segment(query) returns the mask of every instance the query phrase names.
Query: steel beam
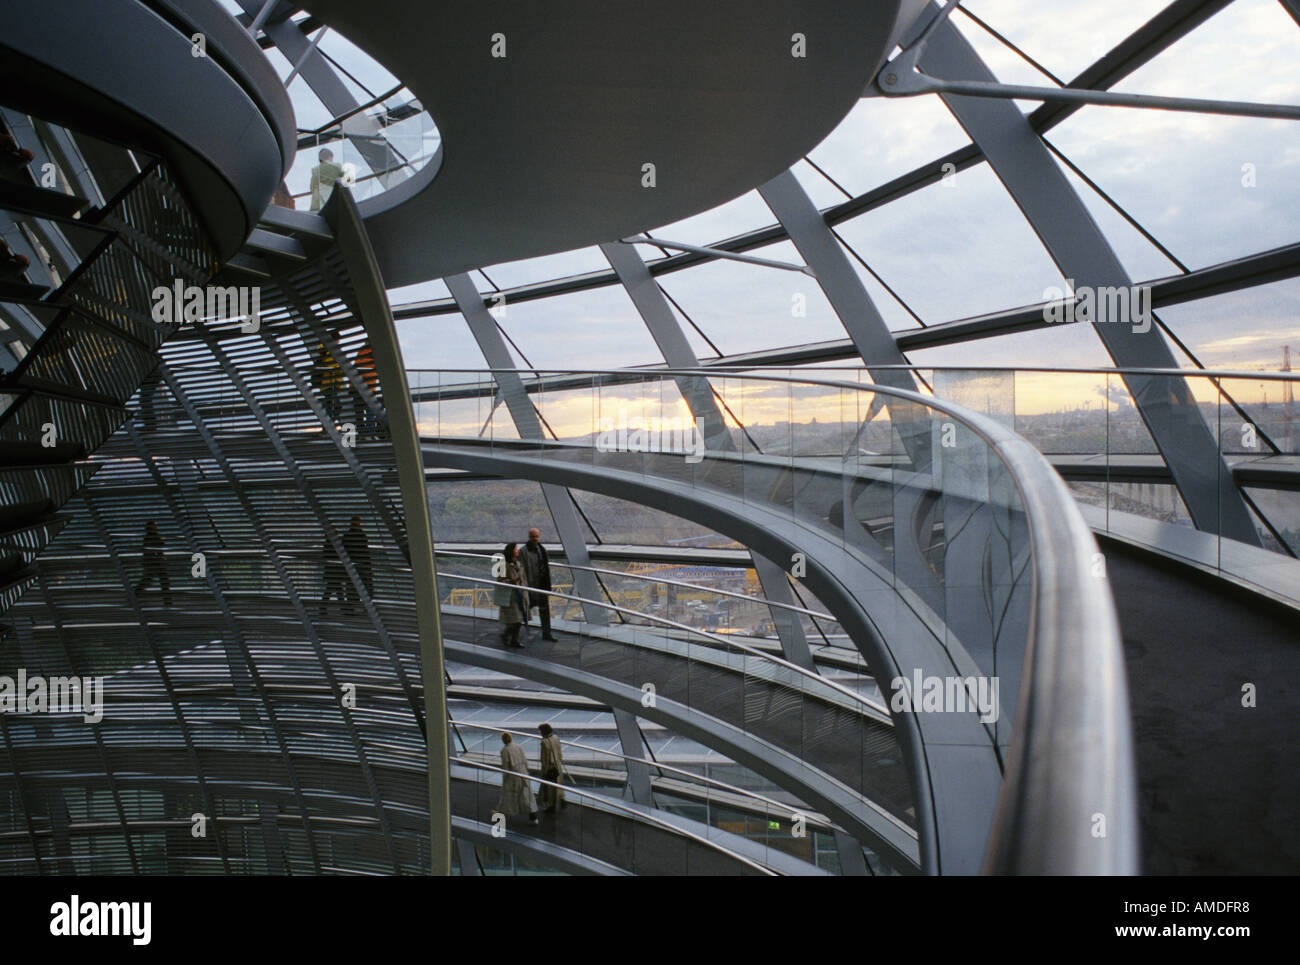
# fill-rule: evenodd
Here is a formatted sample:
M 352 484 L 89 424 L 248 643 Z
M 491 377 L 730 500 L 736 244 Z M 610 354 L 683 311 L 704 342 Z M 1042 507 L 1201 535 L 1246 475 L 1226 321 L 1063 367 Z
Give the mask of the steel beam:
M 386 397 L 396 403 L 387 407 L 391 439 L 406 519 L 406 548 L 412 570 L 425 701 L 424 729 L 428 759 L 431 874 L 450 875 L 450 814 L 448 765 L 441 752 L 449 744 L 439 605 L 433 538 L 416 424 L 396 329 L 389 309 L 386 291 L 370 243 L 350 192 L 343 190 L 328 209 L 369 338 L 381 387 Z M 401 666 L 394 656 L 395 669 Z
M 869 370 L 873 364 L 905 366 L 906 362 L 885 322 L 822 216 L 791 171 L 787 171 L 758 188 L 759 193 L 778 219 L 805 261 L 814 270 L 817 283 L 831 304 Z M 911 374 L 894 369 L 872 371 L 872 378 L 879 384 L 909 390 L 916 388 Z
M 468 274 L 461 274 L 444 279 L 488 364 L 521 438 L 540 440 L 544 438 L 540 419 L 529 399 L 516 365 L 492 316 Z M 577 513 L 568 490 L 551 484 L 542 484 L 542 491 L 568 562 L 583 566 L 591 565 L 586 542 Z M 601 587 L 594 574 L 581 570 L 574 570 L 575 594 L 595 601 L 603 598 Z M 587 622 L 602 625 L 608 623 L 608 614 L 600 608 L 583 605 Z
M 681 369 L 699 368 L 699 362 L 665 296 L 638 253 L 630 245 L 606 243 L 599 246 L 632 301 L 669 367 Z M 709 380 L 703 377 L 679 376 L 675 381 L 708 448 L 720 451 L 732 451 L 736 448 Z M 815 669 L 801 623 L 785 609 L 769 608 L 786 658 L 810 670 Z M 784 570 L 765 558 L 752 553 L 752 562 L 766 598 L 779 602 L 794 603 Z
M 262 31 L 295 67 L 285 81 L 286 85 L 299 73 L 332 116 L 347 114 L 361 105 L 317 48 L 323 34 L 318 34 L 314 41 L 308 40 L 299 24 L 286 18 L 263 24 Z M 352 145 L 371 167 L 372 171 L 386 171 L 391 165 L 391 148 L 374 142 L 380 137 L 379 125 L 367 114 L 354 119 L 357 129 L 345 133 Z M 262 0 L 238 0 L 249 16 L 261 14 Z M 380 183 L 387 186 L 390 174 L 379 176 Z M 317 23 L 314 29 L 328 30 Z
M 978 146 L 1064 276 L 1073 280 L 1076 290 L 1085 286 L 1094 290 L 1131 289 L 1134 284 L 1089 212 L 1021 111 L 1012 102 L 945 94 L 942 99 Z M 1128 376 L 1123 379 L 1156 445 L 1171 470 L 1197 528 L 1258 546 L 1259 535 L 1186 381 L 1176 376 L 1178 365 L 1167 343 L 1154 324 L 1145 329 L 1111 320 L 1095 320 L 1093 326 L 1115 363 L 1120 367 L 1172 369 L 1170 377 Z M 921 63 L 929 73 L 989 81 L 996 79 L 955 26 L 945 22 L 931 36 Z
M 612 709 L 621 749 L 627 767 L 628 777 L 624 796 L 635 803 L 654 808 L 653 792 L 649 766 L 645 762 L 650 756 L 634 712 L 614 706 Z
M 792 171 L 787 171 L 757 189 L 814 273 L 817 281 L 848 334 L 876 384 L 911 391 L 917 387 L 911 371 L 890 367 L 907 363 L 885 321 L 851 265 L 839 243 Z M 924 505 L 908 498 L 912 495 L 903 491 L 895 510 L 908 524 L 895 527 L 894 553 L 900 574 L 913 586 L 937 596 L 939 590 L 925 556 L 925 548 L 919 544 L 913 512 L 924 512 Z M 911 405 L 895 405 L 886 397 L 894 427 L 916 470 L 927 471 L 931 461 L 929 419 L 914 421 L 919 412 Z M 860 529 L 848 510 L 851 503 L 846 492 L 843 520 L 846 537 Z M 856 440 L 844 458 L 850 459 L 857 450 Z
M 459 836 L 454 838 L 453 842 L 456 847 L 461 876 L 483 876 L 483 870 L 478 860 L 475 846 L 473 842 Z

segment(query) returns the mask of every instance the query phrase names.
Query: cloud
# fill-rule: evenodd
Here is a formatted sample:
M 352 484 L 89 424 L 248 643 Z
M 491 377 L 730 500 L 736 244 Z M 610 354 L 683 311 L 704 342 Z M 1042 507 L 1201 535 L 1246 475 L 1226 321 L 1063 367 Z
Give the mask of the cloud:
M 1060 148 L 1181 259 L 1194 269 L 1296 241 L 1294 212 L 1300 209 L 1300 147 L 1293 122 L 1088 106 L 1049 135 Z M 840 227 L 845 237 L 928 324 L 1037 301 L 1044 287 L 1061 283 L 1059 274 L 1003 188 L 985 165 L 957 175 L 954 188 L 930 187 Z M 1118 85 L 1120 91 L 1300 103 L 1300 31 L 1275 0 L 1237 0 Z M 751 266 L 714 263 L 664 277 L 663 285 L 727 353 L 845 336 L 819 289 L 803 277 Z M 968 138 L 936 96 L 902 99 L 864 98 L 809 156 L 852 193 L 864 192 L 967 143 Z M 965 5 L 1058 76 L 1068 80 L 1167 5 L 1163 0 L 969 0 Z M 616 365 L 655 362 L 661 357 L 625 297 L 566 295 L 525 306 L 503 323 L 537 365 Z M 1210 364 L 1265 365 L 1287 340 L 1299 344 L 1294 303 L 1266 292 L 1231 300 L 1231 311 L 1210 303 L 1161 312 Z M 1045 338 L 1027 334 L 960 348 L 959 359 L 989 358 L 1026 365 L 1090 361 L 1097 349 L 1095 335 L 1083 328 Z M 665 238 L 704 245 L 770 224 L 775 220 L 755 192 L 658 231 Z M 477 354 L 457 315 L 402 325 L 402 339 L 412 363 L 434 365 Z M 1080 186 L 1096 218 L 1137 280 L 1170 270 L 1162 256 Z M 595 248 L 486 269 L 502 287 L 606 267 Z M 960 13 L 953 20 L 1005 77 L 1040 84 L 1041 78 Z M 340 37 L 327 47 L 346 68 L 370 84 L 386 73 Z M 804 164 L 796 172 L 820 204 L 840 195 Z M 868 282 L 892 327 L 912 322 L 874 282 Z M 300 80 L 290 92 L 312 118 L 321 111 Z M 806 317 L 792 317 L 789 301 L 802 288 L 808 290 Z M 783 244 L 760 254 L 796 260 L 792 247 Z M 697 352 L 708 355 L 707 345 L 691 334 Z M 1248 164 L 1254 187 L 1243 184 Z

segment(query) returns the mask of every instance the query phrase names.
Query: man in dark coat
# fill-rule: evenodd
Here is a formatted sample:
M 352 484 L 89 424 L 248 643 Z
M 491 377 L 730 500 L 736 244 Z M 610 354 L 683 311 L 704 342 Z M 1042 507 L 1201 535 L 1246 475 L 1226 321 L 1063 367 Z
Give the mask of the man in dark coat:
M 343 549 L 351 561 L 368 595 L 373 598 L 373 577 L 371 565 L 371 556 L 367 537 L 362 527 L 361 516 L 352 516 L 350 523 L 350 527 L 344 534 L 342 538 Z M 345 582 L 345 591 L 347 595 L 349 613 L 354 609 L 351 604 L 359 600 L 359 594 L 354 584 L 350 580 Z
M 554 641 L 551 629 L 549 599 L 548 593 L 536 591 L 550 591 L 552 587 L 548 554 L 540 539 L 540 531 L 536 528 L 532 528 L 521 555 L 527 582 L 532 591 L 529 595 L 529 608 L 538 608 L 543 640 Z
M 336 597 L 341 606 L 345 601 L 344 588 L 347 582 L 344 567 L 332 542 L 327 538 L 324 543 L 322 552 L 323 560 L 323 576 L 324 590 L 319 609 L 321 617 L 327 614 L 330 601 Z
M 146 530 L 143 542 L 142 567 L 142 578 L 135 588 L 135 594 L 139 597 L 156 579 L 159 583 L 165 606 L 171 606 L 172 600 L 170 586 L 165 557 L 165 543 L 161 535 L 156 521 L 151 520 L 146 523 Z

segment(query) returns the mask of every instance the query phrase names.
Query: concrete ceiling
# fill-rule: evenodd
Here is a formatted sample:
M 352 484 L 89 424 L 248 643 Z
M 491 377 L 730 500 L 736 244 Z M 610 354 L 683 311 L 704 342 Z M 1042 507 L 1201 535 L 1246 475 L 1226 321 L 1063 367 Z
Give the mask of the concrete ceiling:
M 388 286 L 397 287 L 478 267 L 609 241 L 710 209 L 776 176 L 819 143 L 851 109 L 891 48 L 903 0 L 658 0 L 646 3 L 576 0 L 560 4 L 455 0 L 307 0 L 303 6 L 352 41 L 408 85 L 432 115 L 444 141 L 442 163 L 360 206 Z M 492 57 L 493 34 L 505 34 L 506 57 Z M 806 57 L 791 56 L 795 32 L 806 36 Z M 655 164 L 656 187 L 641 186 L 645 163 Z

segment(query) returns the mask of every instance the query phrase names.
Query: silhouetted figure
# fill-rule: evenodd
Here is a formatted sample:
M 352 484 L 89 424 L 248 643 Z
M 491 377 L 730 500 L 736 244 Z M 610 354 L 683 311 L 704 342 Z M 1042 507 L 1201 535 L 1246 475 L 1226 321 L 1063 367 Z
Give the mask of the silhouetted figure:
M 150 430 L 157 428 L 159 424 L 157 399 L 160 381 L 157 377 L 151 376 L 141 384 L 139 391 L 139 407 L 136 413 L 136 424 L 139 428 Z
M 347 581 L 345 569 L 332 542 L 326 538 L 322 548 L 324 590 L 319 609 L 322 616 L 327 614 L 330 601 L 336 597 L 341 606 L 344 602 L 344 587 Z
M 543 640 L 554 641 L 551 629 L 551 618 L 548 593 L 539 591 L 550 591 L 552 587 L 548 553 L 540 540 L 540 531 L 533 527 L 529 532 L 529 537 L 522 551 L 522 564 L 530 591 L 528 595 L 529 609 L 536 608 L 539 612 Z M 525 623 L 528 623 L 528 613 L 525 613 Z
M 135 594 L 139 597 L 157 578 L 163 597 L 164 605 L 171 606 L 172 601 L 169 578 L 166 570 L 165 555 L 165 545 L 158 528 L 157 523 L 151 520 L 146 525 L 143 543 L 142 578 L 135 588 Z
M 344 376 L 342 367 L 325 342 L 321 342 L 313 360 L 312 377 L 313 383 L 322 397 L 322 402 L 331 421 L 337 423 L 341 414 L 341 395 L 343 390 Z M 336 331 L 333 337 L 337 338 Z
M 383 410 L 379 378 L 372 348 L 367 339 L 358 351 L 354 359 L 354 364 L 360 377 L 365 383 L 375 405 L 379 407 L 378 412 L 373 411 L 367 401 L 358 395 L 356 405 L 361 417 L 361 425 L 366 434 L 383 438 L 387 437 L 387 415 Z
M 527 609 L 525 598 L 525 576 L 519 560 L 519 551 L 516 543 L 510 542 L 504 549 L 504 573 L 501 578 L 501 582 L 508 585 L 509 589 L 505 597 L 509 602 L 504 605 L 499 604 L 499 617 L 504 626 L 502 633 L 502 641 L 508 647 L 520 648 L 524 645 L 519 640 L 521 626 L 526 621 Z
M 541 723 L 538 730 L 542 736 L 540 749 L 541 763 L 541 776 L 543 780 L 561 784 L 564 775 L 562 750 L 560 741 L 548 723 Z M 563 788 L 541 783 L 538 795 L 539 807 L 553 814 L 559 806 L 561 810 L 567 806 Z
M 361 516 L 352 516 L 349 528 L 342 537 L 343 549 L 351 561 L 362 584 L 365 588 L 367 596 L 373 598 L 373 577 L 368 539 L 362 527 Z M 354 612 L 354 608 L 350 604 L 357 602 L 360 598 L 355 584 L 348 579 L 344 584 L 349 605 L 348 612 Z
M 527 813 L 532 824 L 539 823 L 537 814 L 538 804 L 530 786 L 527 757 L 523 749 L 513 742 L 510 733 L 502 733 L 503 745 L 500 756 L 502 768 L 507 772 L 502 774 L 502 788 L 501 797 L 495 810 L 509 817 Z

